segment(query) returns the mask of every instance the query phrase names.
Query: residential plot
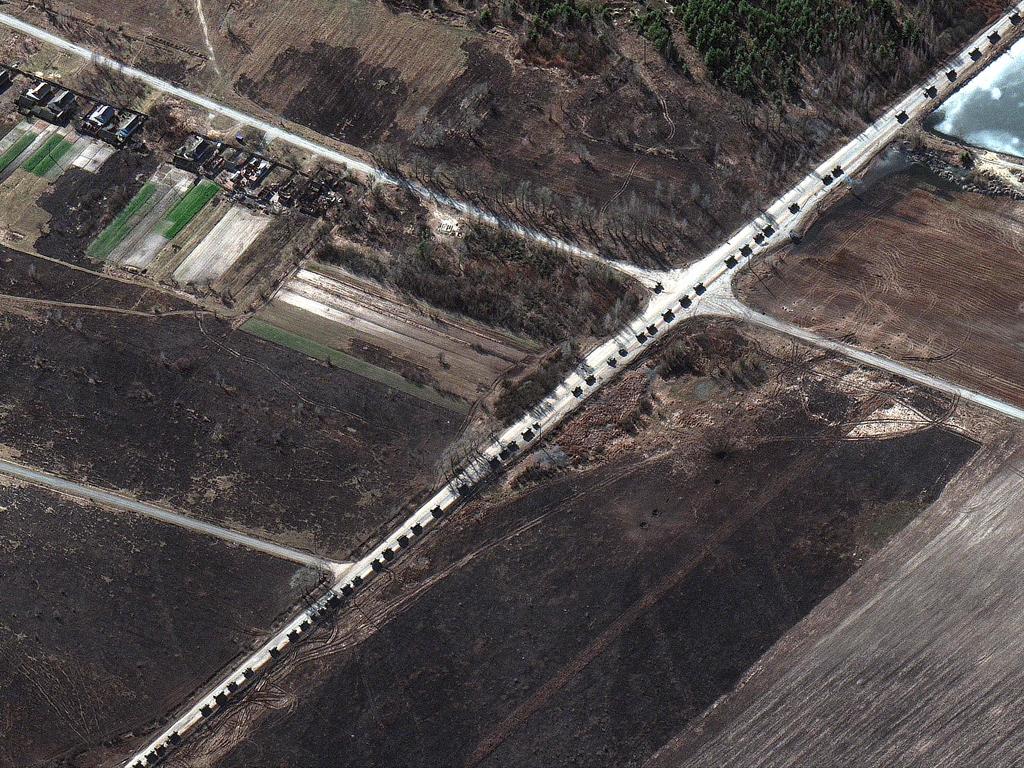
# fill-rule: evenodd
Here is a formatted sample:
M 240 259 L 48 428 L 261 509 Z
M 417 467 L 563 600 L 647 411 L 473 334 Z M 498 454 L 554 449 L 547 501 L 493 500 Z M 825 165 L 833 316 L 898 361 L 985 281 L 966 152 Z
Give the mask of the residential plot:
M 1024 406 L 1024 314 L 1024 284 L 1018 278 L 1024 254 L 1024 202 L 961 191 L 922 168 L 916 167 L 878 181 L 873 187 L 848 198 L 814 226 L 800 244 L 769 258 L 769 263 L 740 276 L 737 291 L 747 304 L 835 339 L 844 340 L 987 394 Z
M 96 239 L 87 252 L 92 258 L 105 260 L 111 263 L 143 271 L 166 243 L 166 217 L 181 201 L 195 181 L 195 176 L 166 164 L 160 166 L 156 172 Z
M 181 285 L 198 285 L 209 284 L 227 272 L 257 238 L 270 222 L 270 217 L 236 205 L 216 224 L 207 236 L 192 252 L 187 255 L 173 274 L 173 279 Z
M 112 306 L 139 301 L 140 316 L 67 307 L 57 311 L 0 301 L 4 340 L 0 348 L 0 451 L 14 452 L 24 463 L 171 506 L 243 531 L 344 561 L 403 512 L 403 505 L 432 489 L 444 469 L 444 450 L 462 429 L 460 415 L 233 329 L 228 323 L 199 312 L 153 315 L 137 287 L 95 276 L 106 284 Z M 63 297 L 73 269 L 66 276 L 47 275 Z
M 943 400 L 768 334 L 715 324 L 696 327 L 659 354 L 659 369 L 628 372 L 506 476 L 498 487 L 454 514 L 361 596 L 336 626 L 309 640 L 253 693 L 244 714 L 230 713 L 172 760 L 174 766 L 236 768 L 256 765 L 533 768 L 537 766 L 636 766 L 741 679 L 762 653 L 930 503 L 978 449 L 959 424 L 972 421 Z M 879 438 L 852 431 L 897 402 L 918 416 Z
M 289 563 L 144 518 L 119 513 L 0 479 L 0 712 L 0 766 L 72 764 L 105 768 L 120 765 L 168 711 L 237 655 L 254 644 L 269 625 L 292 610 L 317 583 L 318 575 Z
M 0 242 L 32 251 L 40 236 L 45 236 L 50 228 L 53 211 L 47 209 L 43 201 L 52 194 L 53 188 L 61 184 L 67 171 L 73 168 L 92 177 L 99 172 L 113 153 L 113 148 L 91 138 L 79 135 L 69 127 L 60 128 L 38 120 L 23 120 L 11 128 L 0 141 L 0 208 L 3 212 L 0 228 Z M 58 215 L 67 216 L 62 209 Z
M 59 127 L 40 120 L 26 119 L 14 126 L 0 141 L 0 181 L 7 179 L 19 168 L 34 175 L 53 181 L 73 164 L 95 172 L 113 152 L 113 148 L 97 140 L 77 134 L 71 126 Z
M 145 271 L 168 241 L 167 232 L 169 228 L 168 218 L 174 210 L 179 207 L 196 181 L 191 175 L 176 169 L 168 168 L 153 197 L 158 199 L 148 206 L 148 210 L 138 221 L 136 225 L 109 257 L 110 261 L 138 271 Z
M 35 240 L 35 250 L 49 257 L 68 262 L 95 261 L 86 254 L 101 234 L 116 220 L 153 175 L 159 164 L 155 157 L 129 151 L 119 151 L 109 154 L 110 147 L 103 145 L 90 157 L 90 150 L 83 152 L 59 178 L 30 200 L 45 213 L 47 220 L 41 236 Z M 104 160 L 93 170 L 98 159 Z M 116 244 L 104 246 L 112 249 Z
M 257 315 L 259 320 L 316 342 L 332 350 L 349 354 L 398 373 L 411 381 L 430 385 L 473 403 L 508 369 L 524 360 L 537 345 L 459 316 L 414 305 L 394 291 L 376 282 L 359 278 L 340 268 L 311 263 L 309 268 L 301 269 L 279 289 L 271 304 Z

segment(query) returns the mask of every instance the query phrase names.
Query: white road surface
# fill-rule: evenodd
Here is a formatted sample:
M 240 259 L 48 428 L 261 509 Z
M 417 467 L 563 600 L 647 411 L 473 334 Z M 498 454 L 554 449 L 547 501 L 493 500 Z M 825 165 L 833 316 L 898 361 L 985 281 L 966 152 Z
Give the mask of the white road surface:
M 0 459 L 0 473 L 36 485 L 44 487 L 62 494 L 89 500 L 100 505 L 134 513 L 206 535 L 211 536 L 305 566 L 327 570 L 339 577 L 351 564 L 331 562 L 306 552 L 286 547 L 262 540 L 153 505 L 110 492 L 90 487 L 8 461 Z
M 1024 409 L 963 387 L 885 357 L 871 353 L 853 346 L 832 340 L 794 324 L 750 309 L 733 296 L 717 296 L 715 300 L 702 304 L 701 314 L 731 317 L 799 339 L 813 346 L 830 350 L 873 368 L 891 373 L 921 385 L 976 404 L 1017 420 L 1024 421 Z
M 666 332 L 674 322 L 701 312 L 706 289 L 728 277 L 755 254 L 785 242 L 790 232 L 800 226 L 810 211 L 833 193 L 849 176 L 861 170 L 897 135 L 904 121 L 931 110 L 960 83 L 987 63 L 992 44 L 987 37 L 994 33 L 1004 37 L 1014 28 L 1009 15 L 1024 11 L 1022 0 L 965 46 L 963 52 L 906 95 L 861 133 L 706 257 L 687 268 L 664 273 L 630 270 L 649 285 L 656 281 L 664 286 L 630 326 L 592 351 L 581 366 L 535 408 L 480 451 L 476 459 L 336 581 L 330 593 L 295 618 L 183 711 L 128 762 L 130 768 L 152 765 L 189 732 L 238 693 L 255 674 L 311 629 L 317 619 L 385 565 L 441 516 L 452 511 L 462 499 L 519 450 L 553 428 L 605 383 L 644 352 L 651 336 Z M 359 160 L 93 52 L 8 15 L 0 13 L 0 23 L 80 56 L 121 70 L 126 75 L 220 115 L 256 127 L 267 135 L 386 183 L 398 183 L 393 177 Z M 1017 409 L 858 350 L 837 344 L 836 351 L 1014 416 L 1024 417 Z M 416 193 L 477 218 L 512 229 L 523 236 L 586 258 L 597 258 L 592 252 L 499 219 L 474 207 L 414 184 Z M 794 335 L 823 346 L 836 344 L 752 312 L 749 320 Z M 970 54 L 976 47 L 982 55 L 976 62 Z M 717 303 L 721 305 L 723 293 L 719 287 Z M 956 72 L 953 81 L 945 73 Z M 716 302 L 708 302 L 711 312 Z
M 252 127 L 262 132 L 269 141 L 281 141 L 346 168 L 353 172 L 390 185 L 397 185 L 400 181 L 396 177 L 364 161 L 254 116 L 220 103 L 210 98 L 180 87 L 146 72 L 72 42 L 8 14 L 0 13 L 0 24 L 23 34 L 42 41 L 84 59 L 115 69 L 125 76 L 142 82 L 154 89 L 198 106 L 209 112 Z M 652 288 L 658 281 L 657 272 L 643 269 L 634 265 L 605 259 L 593 252 L 576 245 L 496 216 L 465 202 L 428 188 L 414 181 L 406 181 L 410 188 L 420 197 L 475 219 L 511 231 L 522 237 L 582 258 L 599 261 L 630 275 Z

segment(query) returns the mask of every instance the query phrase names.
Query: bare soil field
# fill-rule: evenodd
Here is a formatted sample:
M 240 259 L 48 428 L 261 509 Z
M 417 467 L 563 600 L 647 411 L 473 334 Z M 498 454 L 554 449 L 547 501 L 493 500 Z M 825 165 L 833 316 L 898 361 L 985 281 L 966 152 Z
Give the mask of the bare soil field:
M 650 768 L 770 768 L 821 766 L 840 768 L 1013 766 L 1024 760 L 1024 711 L 1019 694 L 1024 677 L 1020 616 L 1024 599 L 1021 588 L 1024 487 L 1024 442 L 1019 431 L 982 449 L 938 501 L 901 536 L 783 638 L 736 691 L 666 747 L 648 764 Z
M 87 766 L 102 768 L 121 764 L 167 711 L 260 637 L 279 616 L 291 610 L 318 581 L 318 574 L 296 569 L 293 564 L 144 519 L 65 499 L 40 489 L 0 481 L 0 765 L 16 768 L 38 765 Z
M 237 206 L 231 209 L 217 224 L 202 242 L 185 258 L 174 273 L 173 280 L 184 285 L 201 284 L 206 285 L 221 277 L 255 241 L 270 221 L 269 216 L 252 212 L 245 208 Z
M 813 226 L 800 244 L 775 254 L 739 277 L 738 294 L 750 305 L 833 338 L 846 341 L 1015 404 L 1024 406 L 1024 286 L 1018 278 L 1024 251 L 1024 202 L 959 191 L 917 166 L 882 180 L 858 197 L 851 196 Z
M 105 12 L 95 28 L 95 0 L 55 0 L 43 14 L 35 2 L 16 0 L 10 11 L 163 75 L 269 117 L 283 116 L 336 142 L 352 145 L 425 181 L 606 252 L 646 263 L 686 263 L 704 252 L 805 171 L 812 158 L 823 156 L 981 26 L 1001 5 L 991 0 L 951 0 L 927 5 L 901 0 L 895 14 L 914 18 L 916 32 L 843 57 L 832 38 L 820 42 L 819 57 L 802 69 L 779 109 L 774 99 L 742 98 L 721 85 L 679 21 L 661 7 L 664 31 L 675 52 L 670 60 L 639 32 L 628 7 L 590 8 L 576 2 L 491 4 L 437 4 L 357 0 L 325 6 L 317 1 L 203 0 L 217 70 L 193 50 L 198 20 L 165 11 L 140 13 L 133 7 Z M 161 44 L 181 29 L 189 43 L 176 52 Z M 535 20 L 548 11 L 555 16 L 550 35 Z M 863 34 L 878 35 L 876 24 Z
M 0 308 L 4 342 L 0 347 L 0 443 L 28 464 L 186 510 L 203 517 L 342 559 L 399 514 L 400 506 L 434 485 L 444 448 L 459 433 L 461 422 L 451 412 L 232 329 L 227 323 L 204 315 L 133 316 L 73 308 L 35 308 L 7 301 Z M 107 280 L 112 295 L 124 290 L 134 297 L 140 289 Z
M 300 271 L 282 286 L 271 305 L 259 313 L 259 318 L 278 327 L 393 370 L 412 381 L 422 381 L 470 402 L 476 401 L 510 368 L 523 361 L 536 346 L 505 333 L 439 310 L 426 311 L 384 286 L 328 265 L 315 264 Z
M 628 373 L 487 493 L 458 512 L 365 592 L 337 626 L 322 629 L 260 685 L 260 691 L 169 762 L 173 766 L 237 768 L 259 765 L 432 767 L 437 766 L 637 766 L 736 682 L 766 649 L 934 499 L 978 447 L 952 426 L 960 418 L 948 402 L 770 335 L 717 324 L 695 326 L 661 354 L 661 376 L 650 367 Z M 920 417 L 878 438 L 844 437 L 896 401 Z

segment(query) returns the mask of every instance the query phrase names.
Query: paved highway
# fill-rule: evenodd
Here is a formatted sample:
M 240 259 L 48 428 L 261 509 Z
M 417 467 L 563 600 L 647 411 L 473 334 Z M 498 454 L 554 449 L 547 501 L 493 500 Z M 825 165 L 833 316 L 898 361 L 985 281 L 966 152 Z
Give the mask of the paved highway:
M 382 570 L 438 519 L 451 512 L 489 476 L 562 421 L 604 383 L 642 354 L 652 338 L 666 332 L 682 318 L 722 310 L 859 360 L 1024 420 L 1021 410 L 868 353 L 823 338 L 728 301 L 730 276 L 759 252 L 786 243 L 791 232 L 804 223 L 810 212 L 838 189 L 849 175 L 863 169 L 898 133 L 905 122 L 932 109 L 961 82 L 985 64 L 998 40 L 1013 31 L 1024 8 L 1023 0 L 976 37 L 955 57 L 785 194 L 706 257 L 687 268 L 660 274 L 663 291 L 653 296 L 642 314 L 614 337 L 590 352 L 583 363 L 535 408 L 480 451 L 474 460 L 349 570 L 322 599 L 296 617 L 211 688 L 129 761 L 129 768 L 151 765 L 205 719 L 211 716 L 262 670 L 313 627 L 314 623 L 337 608 L 363 582 Z M 352 164 L 342 155 L 268 125 L 273 135 L 326 157 L 337 154 L 339 163 Z M 254 119 L 230 110 L 234 118 L 261 127 Z M 552 244 L 558 242 L 520 228 L 520 232 Z M 569 252 L 588 253 L 570 244 L 556 243 Z M 54 37 L 34 28 L 27 33 L 45 39 Z M 363 164 L 363 172 L 382 178 L 381 173 Z M 446 199 L 447 204 L 467 212 L 468 206 Z M 55 38 L 49 41 L 64 48 L 73 45 Z M 203 97 L 182 96 L 199 104 Z M 156 79 L 141 73 L 150 84 Z M 0 24 L 11 19 L 0 14 Z M 170 86 L 166 92 L 181 91 Z
M 36 485 L 67 495 L 85 499 L 107 507 L 131 512 L 217 538 L 309 567 L 327 570 L 339 578 L 351 564 L 334 563 L 308 553 L 282 546 L 201 521 L 189 516 L 113 493 L 74 482 L 8 461 L 0 460 L 0 473 Z

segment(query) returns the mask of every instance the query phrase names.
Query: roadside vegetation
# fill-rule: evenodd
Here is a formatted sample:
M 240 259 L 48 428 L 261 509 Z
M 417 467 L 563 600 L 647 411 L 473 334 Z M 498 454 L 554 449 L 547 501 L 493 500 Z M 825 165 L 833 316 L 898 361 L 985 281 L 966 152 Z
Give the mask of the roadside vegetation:
M 516 378 L 503 381 L 494 405 L 494 415 L 501 423 L 510 423 L 534 407 L 547 395 L 576 367 L 580 358 L 579 346 L 573 342 L 565 342 L 556 347 L 527 372 Z
M 602 264 L 581 261 L 482 225 L 474 225 L 459 243 L 441 243 L 422 231 L 417 244 L 387 255 L 362 248 L 347 247 L 329 239 L 323 242 L 318 258 L 395 287 L 436 307 L 550 344 L 574 337 L 607 335 L 638 309 L 642 288 Z

